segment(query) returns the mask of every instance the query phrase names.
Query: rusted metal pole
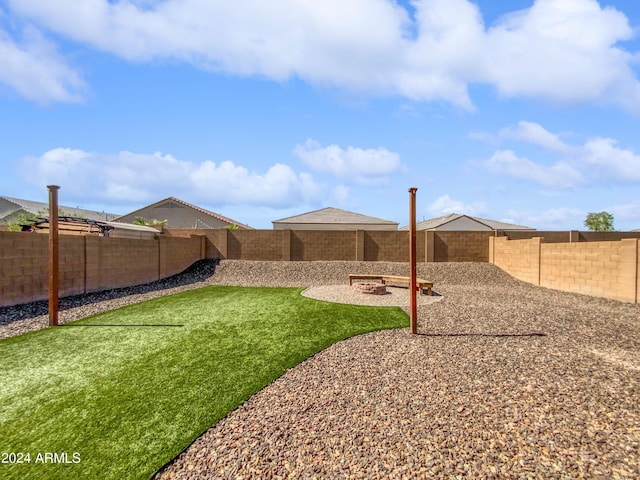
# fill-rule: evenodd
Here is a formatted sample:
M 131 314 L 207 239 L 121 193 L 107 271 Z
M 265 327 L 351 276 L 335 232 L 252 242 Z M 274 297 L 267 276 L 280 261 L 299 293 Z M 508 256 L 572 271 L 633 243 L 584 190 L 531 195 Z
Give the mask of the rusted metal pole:
M 410 313 L 410 326 L 412 334 L 417 334 L 417 300 L 416 296 L 417 284 L 416 251 L 416 194 L 417 188 L 409 188 L 410 198 L 410 222 L 409 226 L 410 240 L 409 258 L 410 266 Z
M 55 185 L 47 186 L 49 193 L 49 295 L 48 302 L 49 326 L 58 326 L 59 297 L 59 256 L 58 225 L 58 191 L 60 187 Z

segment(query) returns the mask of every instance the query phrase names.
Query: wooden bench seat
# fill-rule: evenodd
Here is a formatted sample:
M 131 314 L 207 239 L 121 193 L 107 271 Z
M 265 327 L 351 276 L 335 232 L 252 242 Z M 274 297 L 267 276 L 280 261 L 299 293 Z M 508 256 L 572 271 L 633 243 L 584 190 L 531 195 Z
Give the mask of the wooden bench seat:
M 384 284 L 402 284 L 409 287 L 410 283 L 410 278 L 401 276 L 385 275 L 359 274 L 349 274 L 349 285 L 352 285 L 354 280 L 377 280 Z M 428 295 L 432 295 L 432 291 L 433 283 L 429 281 L 420 278 L 416 278 L 416 288 L 420 293 L 424 295 L 424 290 L 426 289 Z

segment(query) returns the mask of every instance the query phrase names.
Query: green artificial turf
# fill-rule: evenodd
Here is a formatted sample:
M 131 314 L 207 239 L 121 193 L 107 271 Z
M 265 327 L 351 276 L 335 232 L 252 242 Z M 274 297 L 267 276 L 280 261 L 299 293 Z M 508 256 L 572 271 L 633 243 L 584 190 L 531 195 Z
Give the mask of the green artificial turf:
M 209 427 L 287 370 L 315 353 L 340 340 L 369 331 L 408 326 L 408 317 L 400 308 L 355 306 L 323 302 L 301 296 L 298 288 L 252 288 L 211 286 L 153 300 L 97 315 L 64 326 L 51 328 L 0 341 L 0 478 L 111 479 L 148 478 L 180 452 Z

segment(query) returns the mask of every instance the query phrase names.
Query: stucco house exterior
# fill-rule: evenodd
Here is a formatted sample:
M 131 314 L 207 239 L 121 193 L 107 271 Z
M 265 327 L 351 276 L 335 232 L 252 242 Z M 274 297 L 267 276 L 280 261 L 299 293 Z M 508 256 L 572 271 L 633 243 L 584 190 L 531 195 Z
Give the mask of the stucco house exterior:
M 438 230 L 461 231 L 470 231 L 515 230 L 534 231 L 534 228 L 481 218 L 463 214 L 452 213 L 452 214 L 424 220 L 416 223 L 416 230 Z M 408 230 L 408 225 L 400 229 L 403 230 Z
M 174 197 L 169 197 L 117 218 L 118 222 L 132 223 L 136 217 L 143 217 L 146 221 L 156 220 L 161 221 L 166 220 L 165 228 L 210 229 L 226 228 L 235 225 L 239 228 L 244 229 L 251 229 L 253 228 L 235 220 L 199 207 Z
M 278 220 L 272 221 L 273 229 L 280 230 L 286 229 L 295 230 L 397 230 L 399 226 L 397 222 L 369 216 L 332 207 L 325 208 Z

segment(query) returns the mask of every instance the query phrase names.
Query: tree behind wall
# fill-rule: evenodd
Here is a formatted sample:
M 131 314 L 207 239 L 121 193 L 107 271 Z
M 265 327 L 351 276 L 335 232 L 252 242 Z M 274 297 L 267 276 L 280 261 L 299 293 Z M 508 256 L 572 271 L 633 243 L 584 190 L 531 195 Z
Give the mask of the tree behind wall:
M 595 213 L 588 213 L 588 214 L 583 224 L 591 231 L 614 231 L 613 223 L 614 219 L 613 215 L 605 211 L 601 212 Z
M 145 218 L 140 216 L 136 216 L 132 224 L 146 226 L 154 226 L 161 225 L 163 226 L 167 224 L 167 220 L 160 220 L 154 219 L 148 220 Z

